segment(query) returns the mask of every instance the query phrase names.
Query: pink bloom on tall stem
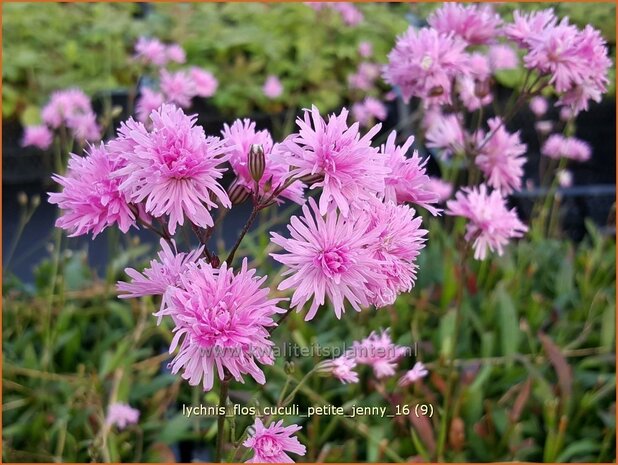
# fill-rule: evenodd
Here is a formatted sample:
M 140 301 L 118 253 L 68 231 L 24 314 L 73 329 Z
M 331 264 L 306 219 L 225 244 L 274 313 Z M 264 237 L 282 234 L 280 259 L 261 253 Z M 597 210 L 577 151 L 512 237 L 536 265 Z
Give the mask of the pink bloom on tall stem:
M 387 118 L 387 108 L 381 101 L 373 97 L 370 96 L 366 98 L 361 102 L 354 103 L 352 107 L 352 112 L 353 118 L 363 126 L 368 126 L 376 120 L 383 121 Z
M 447 201 L 447 215 L 466 217 L 469 221 L 466 227 L 465 240 L 473 242 L 474 252 L 474 258 L 478 260 L 485 260 L 488 251 L 496 252 L 502 256 L 505 247 L 510 239 L 520 237 L 529 229 L 518 219 L 515 209 L 507 210 L 506 200 L 497 189 L 489 193 L 486 184 L 470 188 L 462 188 L 456 195 L 455 199 Z
M 136 203 L 145 201 L 145 211 L 155 217 L 169 216 L 168 228 L 171 234 L 175 233 L 177 225 L 183 225 L 185 215 L 192 223 L 204 228 L 214 225 L 209 209 L 217 207 L 216 199 L 225 207 L 232 207 L 228 197 L 218 181 L 225 169 L 218 166 L 226 161 L 225 150 L 220 139 L 211 137 L 206 138 L 203 129 L 199 126 L 195 126 L 196 116 L 186 116 L 182 110 L 172 105 L 165 104 L 151 114 L 152 127 L 149 131 L 143 125 L 131 119 L 122 125 L 117 139 L 109 143 L 110 148 L 126 161 L 126 165 L 117 171 L 115 175 L 124 177 L 120 189 Z
M 447 2 L 431 14 L 427 20 L 430 26 L 442 33 L 448 34 L 453 33 L 470 44 L 475 45 L 492 43 L 500 31 L 500 27 L 502 23 L 500 16 L 495 12 L 491 6 L 474 4 L 465 6 L 461 4 L 455 3 Z
M 168 72 L 167 70 L 163 69 L 160 74 L 160 87 L 165 97 L 167 102 L 175 104 L 183 108 L 187 108 L 191 106 L 191 100 L 196 94 L 196 90 L 194 81 L 186 71 Z
M 450 198 L 453 192 L 453 185 L 450 183 L 439 178 L 431 177 L 429 179 L 428 188 L 435 193 L 438 198 L 438 202 L 442 203 L 443 202 Z
M 531 110 L 537 118 L 541 117 L 546 113 L 548 109 L 548 105 L 547 101 L 544 97 L 540 96 L 534 96 L 530 101 L 529 105 Z
M 399 359 L 405 355 L 408 351 L 405 347 L 399 346 L 393 343 L 390 334 L 389 329 L 383 331 L 379 334 L 374 331 L 366 338 L 361 341 L 355 341 L 351 350 L 353 356 L 357 363 L 372 366 L 375 376 L 379 379 L 395 375 L 396 366 Z
M 425 122 L 426 128 L 425 138 L 427 147 L 437 149 L 441 151 L 444 158 L 464 152 L 466 143 L 466 136 L 461 119 L 459 114 L 443 114 L 437 110 L 428 115 Z
M 504 69 L 514 69 L 518 67 L 519 61 L 517 54 L 513 48 L 505 44 L 497 44 L 489 46 L 488 57 L 491 68 L 494 71 Z
M 203 246 L 188 253 L 177 253 L 175 241 L 173 239 L 171 245 L 162 238 L 160 242 L 161 249 L 158 254 L 158 260 L 154 259 L 150 261 L 150 267 L 144 269 L 141 273 L 132 268 L 125 268 L 125 273 L 131 278 L 131 282 L 117 282 L 117 289 L 119 292 L 119 298 L 135 298 L 150 295 L 163 295 L 169 286 L 175 286 L 179 285 L 180 276 L 186 271 L 189 264 L 194 263 L 200 258 L 203 250 Z
M 62 192 L 55 192 L 49 193 L 49 202 L 58 205 L 62 213 L 56 222 L 56 226 L 69 231 L 71 237 L 81 235 L 92 232 L 95 237 L 106 228 L 117 223 L 120 230 L 126 233 L 135 222 L 135 216 L 129 205 L 129 197 L 120 189 L 121 179 L 111 175 L 122 163 L 118 158 L 110 154 L 104 145 L 90 147 L 84 157 L 72 154 L 70 159 L 66 176 L 55 175 L 51 178 L 63 187 Z
M 383 71 L 384 78 L 389 84 L 399 86 L 404 99 L 408 100 L 414 96 L 425 100 L 425 104 L 450 104 L 453 83 L 454 79 L 467 71 L 467 56 L 465 52 L 466 42 L 452 35 L 443 34 L 434 29 L 425 28 L 417 29 L 410 27 L 402 36 L 398 37 L 395 47 L 388 55 L 388 63 Z
M 53 134 L 46 125 L 37 125 L 35 126 L 27 126 L 26 125 L 21 143 L 21 147 L 33 146 L 46 151 L 51 145 L 53 141 Z
M 558 159 L 562 157 L 581 162 L 584 162 L 589 160 L 591 156 L 591 149 L 589 144 L 582 140 L 572 137 L 566 137 L 560 134 L 552 134 L 545 142 L 541 149 L 541 153 L 549 158 Z
M 393 304 L 400 293 L 410 291 L 414 285 L 418 268 L 416 261 L 420 252 L 425 246 L 427 231 L 421 228 L 422 224 L 422 217 L 416 216 L 414 210 L 406 205 L 397 205 L 391 202 L 383 203 L 377 199 L 363 205 L 368 216 L 367 235 L 378 234 L 377 238 L 371 248 L 370 252 L 379 264 L 379 271 L 382 278 L 380 282 L 369 283 L 369 288 L 372 292 L 371 303 L 378 308 Z
M 359 43 L 358 50 L 359 55 L 364 58 L 368 58 L 372 56 L 373 54 L 373 46 L 371 42 L 365 41 L 363 41 Z
M 243 375 L 248 374 L 260 384 L 265 384 L 265 376 L 257 364 L 272 365 L 274 361 L 272 350 L 273 345 L 268 328 L 276 326 L 273 316 L 286 311 L 276 305 L 284 299 L 269 299 L 269 288 L 262 287 L 267 277 L 256 277 L 254 269 L 248 269 L 246 257 L 237 273 L 224 262 L 218 270 L 203 260 L 188 264 L 186 269 L 179 277 L 179 284 L 168 288 L 164 296 L 164 307 L 155 314 L 158 318 L 170 316 L 174 322 L 173 337 L 169 351 L 173 353 L 179 346 L 179 351 L 170 364 L 171 370 L 175 374 L 182 370 L 182 377 L 193 386 L 202 384 L 205 392 L 213 388 L 215 374 L 223 381 L 227 370 L 237 382 L 244 382 Z
M 290 179 L 289 166 L 278 150 L 278 146 L 273 144 L 270 133 L 265 130 L 256 131 L 255 122 L 248 119 L 242 120 L 238 119 L 229 127 L 226 123 L 222 132 L 224 146 L 229 150 L 229 161 L 237 177 L 238 182 L 248 190 L 263 196 L 267 196 Z M 255 184 L 248 167 L 248 155 L 252 145 L 261 145 L 265 155 L 265 166 L 263 175 L 258 184 L 258 192 L 255 192 Z M 301 181 L 295 181 L 279 195 L 300 204 L 304 202 L 303 192 L 305 187 Z
M 166 47 L 166 54 L 168 60 L 180 64 L 185 63 L 186 59 L 186 55 L 185 51 L 181 45 L 177 44 L 171 44 Z
M 140 415 L 140 411 L 131 407 L 127 404 L 123 403 L 113 403 L 108 406 L 108 410 L 106 418 L 106 424 L 111 425 L 115 425 L 120 429 L 125 429 L 128 425 L 137 423 Z
M 269 75 L 266 80 L 262 88 L 264 95 L 270 99 L 274 99 L 280 96 L 283 92 L 283 86 L 277 76 L 273 75 Z
M 190 78 L 193 79 L 195 95 L 206 98 L 211 97 L 216 93 L 218 86 L 218 81 L 212 73 L 206 70 L 196 67 L 192 67 L 190 70 Z
M 428 375 L 428 371 L 422 362 L 416 362 L 412 369 L 408 371 L 402 376 L 398 382 L 398 385 L 403 387 L 415 383 Z
M 407 202 L 416 204 L 426 209 L 433 215 L 438 215 L 440 211 L 431 205 L 437 203 L 438 197 L 429 187 L 429 178 L 426 174 L 426 164 L 429 159 L 421 159 L 415 149 L 410 157 L 405 156 L 414 142 L 414 137 L 410 136 L 401 146 L 396 145 L 397 133 L 393 130 L 389 135 L 385 144 L 381 145 L 380 152 L 385 158 L 385 164 L 391 169 L 385 180 L 384 200 L 399 203 Z
M 160 67 L 164 66 L 168 60 L 167 48 L 162 42 L 155 38 L 140 37 L 135 45 L 135 58 L 147 64 L 151 64 Z
M 324 304 L 327 296 L 331 302 L 338 320 L 345 311 L 345 300 L 358 312 L 369 305 L 372 293 L 370 286 L 379 284 L 383 279 L 379 273 L 380 262 L 373 257 L 368 249 L 376 243 L 377 232 L 366 233 L 367 216 L 363 215 L 349 215 L 348 219 L 331 210 L 326 217 L 322 217 L 314 200 L 310 197 L 309 206 L 303 205 L 303 217 L 292 216 L 288 229 L 292 238 L 287 239 L 271 231 L 271 241 L 283 248 L 285 253 L 270 253 L 272 257 L 287 268 L 282 276 L 289 276 L 278 285 L 279 290 L 295 289 L 290 305 L 300 311 L 308 301 L 313 300 L 304 321 L 313 319 L 319 307 Z
M 478 153 L 475 159 L 476 164 L 488 179 L 488 184 L 506 194 L 511 193 L 521 188 L 523 173 L 523 166 L 526 161 L 525 154 L 527 146 L 521 142 L 519 132 L 511 134 L 507 132 L 500 118 L 495 117 L 488 121 L 489 131 L 488 136 L 481 132 L 477 136 Z
M 152 111 L 156 110 L 164 103 L 165 99 L 162 93 L 154 91 L 148 88 L 142 88 L 136 106 L 136 114 L 137 120 L 143 123 L 147 123 L 149 117 Z
M 56 129 L 63 125 L 66 125 L 68 119 L 77 115 L 87 113 L 92 113 L 92 108 L 90 99 L 84 92 L 79 89 L 64 89 L 66 90 L 55 91 L 51 96 L 49 102 L 45 105 L 41 111 L 42 120 L 50 127 Z
M 291 135 L 280 145 L 281 152 L 286 154 L 287 160 L 293 169 L 290 174 L 295 176 L 320 178 L 310 188 L 322 187 L 322 192 L 319 201 L 320 213 L 325 214 L 332 205 L 339 208 L 343 216 L 348 216 L 351 201 L 361 201 L 383 193 L 385 177 L 389 172 L 376 148 L 371 147 L 371 139 L 379 130 L 381 125 L 376 125 L 360 138 L 358 122 L 348 127 L 347 122 L 348 111 L 344 108 L 339 115 L 330 115 L 325 122 L 315 105 L 311 110 L 305 110 L 304 119 L 298 118 L 299 132 Z
M 72 131 L 74 136 L 77 140 L 82 142 L 89 141 L 97 141 L 101 139 L 101 129 L 96 120 L 96 114 L 91 111 L 89 112 L 79 113 L 67 117 L 66 124 L 68 128 Z
M 366 91 L 371 89 L 374 85 L 374 83 L 380 74 L 380 68 L 378 64 L 367 62 L 360 63 L 356 72 L 349 75 L 348 78 L 348 83 L 351 89 L 356 89 Z
M 339 357 L 322 362 L 320 370 L 327 372 L 333 376 L 344 384 L 353 383 L 359 383 L 358 373 L 354 369 L 356 368 L 357 364 L 355 360 L 347 355 L 344 355 Z
M 523 13 L 517 10 L 513 14 L 513 23 L 505 25 L 504 30 L 506 37 L 514 41 L 521 47 L 525 47 L 529 46 L 532 40 L 536 38 L 546 30 L 555 26 L 557 19 L 552 8 L 528 13 Z
M 288 456 L 288 452 L 304 456 L 306 452 L 306 447 L 300 443 L 298 439 L 292 435 L 303 428 L 297 425 L 283 426 L 283 420 L 276 422 L 272 422 L 269 427 L 265 427 L 260 419 L 256 417 L 254 425 L 249 429 L 249 437 L 243 443 L 244 446 L 251 449 L 255 455 L 245 463 L 293 463 L 293 460 Z
M 333 2 L 330 7 L 339 12 L 345 24 L 349 26 L 354 26 L 359 24 L 364 20 L 364 16 L 360 10 L 353 3 L 349 2 Z

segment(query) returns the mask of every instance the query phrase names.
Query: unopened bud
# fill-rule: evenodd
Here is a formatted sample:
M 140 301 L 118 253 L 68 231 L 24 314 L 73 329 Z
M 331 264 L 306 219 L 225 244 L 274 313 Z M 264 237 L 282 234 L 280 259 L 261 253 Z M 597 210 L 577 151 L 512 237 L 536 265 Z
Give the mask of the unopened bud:
M 34 208 L 38 207 L 40 205 L 41 201 L 41 199 L 40 195 L 36 195 L 31 198 L 31 206 Z
M 259 144 L 252 144 L 249 152 L 248 159 L 248 163 L 249 171 L 253 179 L 257 182 L 259 182 L 263 175 L 265 170 L 265 156 L 263 146 Z
M 284 370 L 286 374 L 294 374 L 295 370 L 295 363 L 292 361 L 286 361 L 284 365 Z
M 302 177 L 300 179 L 301 182 L 309 186 L 318 181 L 322 180 L 323 176 L 324 175 L 318 174 L 310 174 Z
M 475 95 L 479 98 L 485 98 L 490 92 L 490 84 L 489 80 L 483 80 L 485 81 L 480 81 L 475 83 Z
M 230 200 L 233 205 L 237 205 L 243 203 L 249 197 L 250 191 L 243 185 L 238 182 L 238 179 L 235 179 L 229 187 L 228 190 L 228 196 Z
M 18 193 L 17 198 L 18 204 L 21 206 L 26 206 L 28 202 L 28 198 L 25 192 L 24 193 L 23 191 Z

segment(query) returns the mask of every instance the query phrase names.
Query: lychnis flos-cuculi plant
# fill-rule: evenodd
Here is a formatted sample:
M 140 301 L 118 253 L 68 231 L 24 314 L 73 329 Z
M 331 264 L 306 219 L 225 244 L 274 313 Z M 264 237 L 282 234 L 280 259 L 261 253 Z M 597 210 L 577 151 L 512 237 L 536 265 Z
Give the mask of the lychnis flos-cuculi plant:
M 477 260 L 486 260 L 492 251 L 500 255 L 511 239 L 524 236 L 528 228 L 507 205 L 507 195 L 521 189 L 527 148 L 518 134 L 507 131 L 506 124 L 527 101 L 538 118 L 547 111 L 547 97 L 558 96 L 557 102 L 571 118 L 604 92 L 610 63 L 604 41 L 592 27 L 578 29 L 566 20 L 558 21 L 551 10 L 514 15 L 514 22 L 507 24 L 487 6 L 446 4 L 429 17 L 429 27 L 409 30 L 397 40 L 384 69 L 385 80 L 396 87 L 404 99 L 419 98 L 426 146 L 437 150 L 445 163 L 459 157 L 468 162 L 469 177 L 443 211 L 438 205 L 451 197 L 451 184 L 427 177 L 426 161 L 410 150 L 415 138 L 409 137 L 399 146 L 395 131 L 379 146 L 373 142 L 380 128 L 379 124 L 361 134 L 358 123 L 349 124 L 347 109 L 324 117 L 316 107 L 305 109 L 294 132 L 276 144 L 269 133 L 245 118 L 223 127 L 220 137 L 208 136 L 184 110 L 190 97 L 177 89 L 217 86 L 197 71 L 172 75 L 161 69 L 161 95 L 144 89 L 137 121 L 130 117 L 109 142 L 89 146 L 84 155 L 71 155 L 66 174 L 53 176 L 62 189 L 49 197 L 62 211 L 56 225 L 74 236 L 91 233 L 94 237 L 108 227 L 149 229 L 160 236 L 160 252 L 145 270 L 126 269 L 128 280 L 118 283 L 119 298 L 160 297 L 156 320 L 168 319 L 173 327 L 171 371 L 207 392 L 218 384 L 221 407 L 226 405 L 229 384 L 251 378 L 262 385 L 268 382 L 268 367 L 274 363 L 272 334 L 291 311 L 302 312 L 307 323 L 332 309 L 337 319 L 346 318 L 346 312 L 386 307 L 414 286 L 418 271 L 417 259 L 429 236 L 417 209 L 436 217 L 444 213 L 466 219 L 465 238 Z M 358 365 L 369 365 L 376 379 L 398 376 L 401 390 L 429 374 L 421 361 L 402 374 L 397 363 L 409 354 L 384 330 L 355 343 L 343 356 L 322 361 L 311 372 L 334 377 L 344 383 L 359 383 Z M 285 234 L 271 232 L 270 257 L 281 266 L 276 290 L 259 270 L 251 267 L 249 257 L 237 257 L 242 242 L 261 211 L 278 208 L 288 200 L 301 205 L 300 213 L 291 217 Z M 289 454 L 305 455 L 306 449 L 294 435 L 301 427 L 258 417 L 243 439 L 255 462 L 289 462 Z M 55 95 L 43 118 L 50 128 L 31 128 L 26 142 L 49 146 L 56 128 L 72 128 L 85 141 L 94 130 L 90 108 L 76 92 Z M 499 70 L 520 66 L 513 42 L 523 51 L 524 81 L 505 113 L 488 116 L 484 109 L 492 100 L 492 75 Z M 223 255 L 209 246 L 225 212 L 247 201 L 252 205 L 248 221 Z M 589 148 L 566 132 L 548 137 L 542 151 L 548 158 L 584 160 L 590 156 Z M 183 53 L 144 39 L 139 45 L 139 59 L 185 62 Z M 113 409 L 119 426 L 137 421 L 138 417 L 128 406 Z M 200 246 L 192 250 L 180 250 L 180 232 L 191 230 Z M 225 449 L 224 416 L 218 417 L 217 459 Z M 224 186 L 224 173 L 231 170 L 235 178 Z M 283 405 L 294 398 L 281 396 Z M 468 130 L 465 121 L 475 121 Z M 75 112 L 81 119 L 68 117 Z

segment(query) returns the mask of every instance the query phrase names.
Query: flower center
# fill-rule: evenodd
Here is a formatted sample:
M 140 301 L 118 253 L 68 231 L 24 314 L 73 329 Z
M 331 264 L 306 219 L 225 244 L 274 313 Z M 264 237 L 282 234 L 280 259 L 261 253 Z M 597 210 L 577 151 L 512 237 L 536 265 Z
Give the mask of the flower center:
M 420 65 L 422 69 L 426 71 L 431 67 L 433 63 L 433 59 L 428 55 L 425 55 L 421 61 Z
M 257 448 L 260 452 L 260 456 L 270 458 L 277 457 L 282 452 L 282 448 L 278 441 L 276 441 L 271 437 L 266 436 L 259 439 L 257 444 Z
M 348 270 L 349 260 L 347 257 L 347 247 L 343 246 L 336 247 L 333 247 L 322 251 L 314 258 L 314 265 L 321 268 L 324 274 L 330 277 L 343 273 Z

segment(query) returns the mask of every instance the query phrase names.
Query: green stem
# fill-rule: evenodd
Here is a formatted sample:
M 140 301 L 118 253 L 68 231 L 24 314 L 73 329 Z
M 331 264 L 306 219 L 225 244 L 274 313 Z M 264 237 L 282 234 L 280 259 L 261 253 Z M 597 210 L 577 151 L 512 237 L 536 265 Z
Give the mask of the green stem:
M 226 413 L 222 414 L 219 414 L 217 421 L 217 437 L 215 461 L 218 462 L 222 462 L 222 455 L 225 442 L 224 434 L 225 435 L 224 429 L 225 425 Z M 220 382 L 219 401 L 219 408 L 221 411 L 221 407 L 226 408 L 227 404 L 227 400 L 229 388 L 230 379 L 226 377 Z

